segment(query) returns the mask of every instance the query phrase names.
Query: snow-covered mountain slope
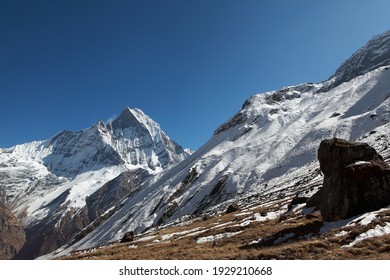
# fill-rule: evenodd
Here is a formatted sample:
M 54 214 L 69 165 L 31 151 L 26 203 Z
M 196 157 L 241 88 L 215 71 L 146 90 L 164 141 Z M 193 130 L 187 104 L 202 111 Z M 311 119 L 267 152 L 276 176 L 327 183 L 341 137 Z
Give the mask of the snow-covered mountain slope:
M 264 259 L 293 259 L 347 259 L 356 258 L 356 250 L 367 248 L 377 248 L 378 240 L 374 239 L 389 232 L 389 207 L 335 222 L 323 222 L 319 211 L 314 211 L 314 207 L 305 208 L 305 201 L 315 193 L 322 184 L 323 178 L 319 170 L 318 160 L 304 165 L 267 182 L 269 186 L 262 191 L 244 193 L 207 210 L 199 215 L 185 217 L 162 225 L 136 235 L 133 242 L 121 244 L 116 243 L 90 248 L 74 246 L 64 247 L 57 251 L 42 257 L 42 259 L 52 258 L 71 254 L 66 259 L 206 259 L 214 258 L 229 259 Z M 390 123 L 387 123 L 364 135 L 357 141 L 367 143 L 375 148 L 386 162 L 390 161 Z M 370 257 L 365 251 L 359 258 L 372 258 L 372 254 L 383 258 L 383 251 L 374 249 Z M 350 247 L 365 239 L 369 242 L 373 242 L 354 248 Z M 227 211 L 234 202 L 239 209 L 231 214 Z M 351 248 L 351 252 L 340 251 L 345 245 Z M 71 252 L 79 249 L 84 248 L 72 254 Z M 318 245 L 319 250 L 314 249 Z M 178 246 L 181 250 L 177 251 Z
M 217 129 L 211 139 L 190 157 L 171 169 L 155 177 L 138 192 L 123 202 L 120 209 L 98 228 L 79 242 L 66 249 L 64 252 L 98 246 L 118 240 L 128 231 L 142 232 L 152 227 L 158 226 L 208 211 L 226 201 L 239 198 L 249 193 L 257 193 L 264 197 L 279 190 L 286 192 L 297 187 L 288 183 L 296 176 L 295 184 L 304 178 L 303 173 L 312 174 L 309 180 L 315 180 L 319 173 L 313 171 L 317 166 L 316 153 L 321 140 L 334 137 L 343 138 L 353 141 L 389 124 L 390 118 L 390 71 L 388 66 L 379 67 L 372 70 L 370 65 L 366 65 L 370 70 L 347 81 L 324 91 L 334 80 L 316 84 L 304 84 L 253 96 L 245 102 L 241 111 Z
M 143 170 L 149 175 L 154 175 L 186 158 L 188 154 L 162 131 L 159 125 L 138 109 L 125 108 L 117 119 L 107 124 L 100 122 L 89 128 L 77 132 L 63 131 L 49 140 L 28 143 L 0 150 L 0 180 L 6 194 L 6 203 L 14 212 L 26 228 L 28 243 L 34 233 L 30 229 L 39 227 L 40 234 L 46 231 L 45 227 L 49 224 L 54 225 L 58 228 L 62 227 L 61 221 L 68 220 L 70 212 L 74 218 L 87 205 L 86 199 L 95 195 L 104 184 L 115 178 L 125 171 L 130 170 Z M 84 218 L 75 228 L 71 235 L 89 224 L 91 220 Z M 115 201 L 106 201 L 108 205 L 114 204 L 123 197 L 114 196 Z M 54 250 L 62 241 L 52 245 Z M 82 216 L 89 216 L 83 212 Z
M 370 71 L 382 66 L 390 65 L 390 30 L 372 38 L 366 45 L 358 50 L 339 67 L 331 78 L 332 83 L 329 84 L 333 87 L 339 85 L 344 82 L 348 81 L 355 77 L 362 75 Z

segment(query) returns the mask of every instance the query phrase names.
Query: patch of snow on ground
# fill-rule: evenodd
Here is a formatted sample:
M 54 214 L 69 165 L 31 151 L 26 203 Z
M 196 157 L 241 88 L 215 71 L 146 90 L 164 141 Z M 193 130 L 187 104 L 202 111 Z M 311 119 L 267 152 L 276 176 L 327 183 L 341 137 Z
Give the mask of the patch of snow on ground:
M 243 222 L 235 226 L 242 226 L 244 227 L 252 223 L 253 222 L 262 222 L 279 218 L 282 214 L 286 212 L 285 208 L 281 210 L 279 210 L 271 212 L 266 212 L 268 213 L 264 216 L 263 217 L 260 213 L 256 213 L 249 217 L 244 219 Z
M 367 225 L 371 223 L 376 217 L 376 214 L 378 213 L 374 212 L 372 213 L 368 213 L 359 223 L 362 225 Z
M 241 212 L 243 213 L 234 214 L 235 217 L 243 216 L 252 214 L 254 212 Z
M 343 231 L 341 231 L 334 236 L 341 237 L 346 235 L 350 232 L 342 230 Z
M 214 229 L 222 227 L 229 225 L 230 225 L 234 222 L 225 222 L 227 223 L 218 224 L 214 226 L 211 228 L 209 229 Z
M 189 230 L 182 231 L 180 232 L 176 232 L 169 234 L 162 235 L 161 238 L 162 240 L 166 240 L 171 238 L 175 236 L 186 235 L 188 235 L 190 233 L 197 232 L 205 228 L 203 227 L 199 227 Z
M 351 247 L 355 245 L 357 243 L 368 238 L 377 237 L 384 236 L 382 235 L 390 234 L 390 223 L 388 222 L 387 221 L 385 226 L 382 226 L 378 225 L 373 229 L 371 229 L 359 235 L 354 241 L 347 245 L 341 246 L 344 247 Z
M 241 231 L 237 232 L 231 233 L 223 233 L 215 235 L 205 236 L 207 237 L 202 237 L 197 239 L 197 243 L 201 243 L 212 242 L 220 239 L 232 237 L 237 235 L 243 232 Z
M 304 203 L 300 204 L 294 205 L 290 211 L 292 212 L 296 212 L 303 209 L 306 205 L 306 203 Z
M 262 240 L 263 239 L 259 239 L 257 240 L 253 240 L 248 244 L 250 245 L 257 244 L 261 242 Z
M 148 241 L 153 239 L 157 237 L 158 236 L 153 235 L 155 236 L 147 236 L 140 238 L 136 240 L 133 241 L 135 242 L 139 242 Z
M 389 205 L 388 207 L 386 207 L 376 211 L 370 212 L 357 216 L 353 217 L 351 221 L 346 225 L 349 226 L 354 226 L 357 224 L 363 225 L 367 225 L 369 224 L 377 218 L 377 215 L 383 211 L 388 210 L 390 207 Z
M 205 230 L 201 230 L 194 232 L 190 233 L 179 238 L 177 239 L 180 239 L 193 236 L 204 233 L 205 232 L 209 231 L 209 229 L 203 229 Z

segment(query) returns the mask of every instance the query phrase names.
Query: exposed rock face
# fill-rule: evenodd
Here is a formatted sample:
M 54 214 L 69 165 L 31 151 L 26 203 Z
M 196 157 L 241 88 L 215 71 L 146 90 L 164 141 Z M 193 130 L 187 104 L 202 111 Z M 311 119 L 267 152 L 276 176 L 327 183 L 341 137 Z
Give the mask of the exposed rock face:
M 44 254 L 48 253 L 75 239 L 80 240 L 86 235 L 103 222 L 111 215 L 122 199 L 129 195 L 133 195 L 144 181 L 151 177 L 147 170 L 141 168 L 124 172 L 117 177 L 105 184 L 93 194 L 86 198 L 86 206 L 79 211 L 72 209 L 63 216 L 55 214 L 56 220 L 49 221 L 50 217 L 31 227 L 26 228 L 27 241 L 16 257 L 18 259 L 32 259 Z M 62 200 L 57 200 L 59 204 L 63 203 L 69 192 L 65 192 Z
M 86 198 L 86 205 L 88 212 L 89 220 L 93 221 L 103 214 L 111 208 L 117 205 L 121 200 L 127 196 L 135 193 L 143 182 L 145 182 L 148 178 L 152 177 L 147 170 L 140 168 L 133 170 L 124 172 L 114 179 L 110 181 L 104 185 L 98 190 L 90 196 Z
M 320 168 L 324 175 L 324 179 L 320 203 L 320 209 L 324 220 L 331 221 L 348 218 L 361 213 L 375 210 L 390 204 L 390 167 L 385 163 L 380 155 L 375 150 L 375 149 L 364 143 L 353 143 L 343 140 L 334 138 L 322 141 L 318 151 L 318 157 L 320 164 Z
M 372 70 L 382 66 L 386 66 L 390 64 L 390 30 L 373 37 L 366 45 L 358 50 L 339 67 L 336 72 L 331 78 L 335 79 L 331 86 L 332 87 L 339 85 L 344 82 L 348 81 L 358 76 L 366 73 Z
M 73 208 L 63 216 L 57 215 L 55 221 L 49 221 L 50 217 L 42 220 L 42 221 L 31 227 L 25 228 L 27 242 L 23 246 L 14 259 L 23 260 L 33 259 L 50 252 L 58 248 L 73 238 L 76 233 L 88 225 L 89 221 L 87 215 L 85 207 L 82 211 L 76 214 Z
M 0 260 L 12 259 L 21 248 L 25 241 L 25 234 L 23 228 L 19 222 L 10 210 L 0 201 Z

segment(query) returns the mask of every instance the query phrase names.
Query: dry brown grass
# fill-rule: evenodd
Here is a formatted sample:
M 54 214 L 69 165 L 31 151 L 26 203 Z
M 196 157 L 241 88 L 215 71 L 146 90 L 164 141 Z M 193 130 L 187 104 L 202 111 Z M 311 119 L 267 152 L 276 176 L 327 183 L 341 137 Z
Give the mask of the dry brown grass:
M 287 200 L 281 200 L 265 208 L 258 208 L 211 217 L 206 220 L 197 220 L 188 225 L 171 227 L 150 233 L 145 236 L 155 236 L 151 239 L 142 241 L 143 236 L 137 238 L 132 242 L 121 244 L 113 244 L 104 248 L 75 253 L 62 259 L 97 259 L 101 260 L 120 259 L 140 259 L 144 260 L 151 259 L 155 260 L 160 259 L 246 259 L 390 259 L 390 235 L 368 239 L 358 243 L 354 246 L 349 248 L 342 247 L 355 239 L 358 235 L 379 224 L 390 221 L 390 210 L 382 212 L 374 221 L 365 226 L 359 225 L 350 228 L 346 227 L 348 234 L 341 236 L 336 235 L 341 229 L 334 230 L 323 234 L 318 233 L 323 223 L 319 212 L 305 215 L 300 212 L 288 212 L 275 219 L 262 222 L 253 221 L 249 224 L 241 224 L 257 213 L 264 217 L 267 212 L 286 207 Z M 204 243 L 197 243 L 198 238 L 214 235 L 235 232 L 242 232 L 232 237 Z M 274 243 L 289 234 L 294 236 L 276 244 Z M 188 235 L 182 234 L 183 231 L 193 231 Z M 167 239 L 167 235 L 177 233 Z

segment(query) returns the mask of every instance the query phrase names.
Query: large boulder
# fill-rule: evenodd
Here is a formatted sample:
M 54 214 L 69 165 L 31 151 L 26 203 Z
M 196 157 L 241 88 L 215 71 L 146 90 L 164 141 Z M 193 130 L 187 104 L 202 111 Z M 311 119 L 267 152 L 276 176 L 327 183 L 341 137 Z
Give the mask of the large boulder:
M 379 209 L 390 204 L 390 169 L 389 165 L 385 163 L 380 155 L 370 145 L 363 143 L 352 143 L 345 140 L 335 138 L 322 141 L 318 150 L 318 157 L 320 164 L 320 168 L 324 175 L 323 187 L 321 191 L 320 208 L 322 216 L 325 221 L 333 221 L 348 218 L 358 214 Z

